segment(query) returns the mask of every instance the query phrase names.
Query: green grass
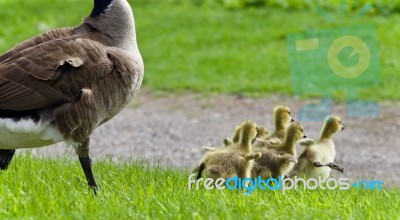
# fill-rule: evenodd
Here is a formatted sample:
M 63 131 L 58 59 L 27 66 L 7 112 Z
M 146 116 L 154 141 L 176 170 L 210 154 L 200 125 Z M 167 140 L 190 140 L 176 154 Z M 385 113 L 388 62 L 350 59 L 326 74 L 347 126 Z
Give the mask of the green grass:
M 313 28 L 330 27 L 337 27 L 350 22 L 344 22 L 340 19 L 333 22 L 326 21 L 323 17 L 315 12 L 305 10 L 287 11 L 281 9 L 257 8 L 248 8 L 240 10 L 226 10 L 222 8 L 197 7 L 192 4 L 173 1 L 136 0 L 131 2 L 135 12 L 139 45 L 145 62 L 145 74 L 144 85 L 156 90 L 169 91 L 191 91 L 209 93 L 238 93 L 259 96 L 274 94 L 293 94 L 291 85 L 286 42 L 286 36 L 291 33 L 307 31 Z M 20 41 L 51 28 L 76 25 L 91 11 L 92 1 L 70 0 L 61 1 L 39 0 L 35 1 L 19 0 L 0 0 L 0 18 L 2 26 L 0 30 L 0 51 L 5 51 Z M 368 15 L 355 20 L 352 24 L 375 24 L 378 30 L 382 72 L 382 84 L 361 91 L 362 98 L 367 97 L 374 100 L 399 99 L 398 89 L 400 76 L 397 72 L 400 66 L 400 62 L 397 56 L 400 49 L 398 38 L 400 31 L 397 25 L 400 21 L 400 15 L 395 14 L 388 16 Z
M 95 197 L 88 188 L 78 161 L 67 159 L 39 159 L 26 155 L 20 155 L 15 158 L 7 171 L 0 173 L 0 219 L 142 219 L 146 218 L 157 219 L 185 219 L 189 218 L 202 219 L 216 218 L 227 219 L 239 218 L 270 219 L 276 218 L 281 219 L 293 218 L 304 219 L 316 218 L 321 219 L 396 219 L 400 217 L 398 210 L 400 203 L 399 190 L 371 191 L 367 190 L 327 191 L 322 190 L 312 191 L 308 190 L 288 191 L 284 195 L 279 191 L 265 191 L 257 190 L 248 196 L 241 191 L 221 190 L 188 190 L 188 171 L 155 167 L 151 168 L 142 162 L 121 162 L 117 164 L 107 160 L 100 160 L 94 161 L 94 171 L 101 189 Z
M 0 219 L 122 219 L 165 218 L 172 219 L 231 218 L 278 219 L 293 218 L 306 219 L 310 218 L 329 219 L 399 219 L 398 209 L 400 202 L 398 189 L 379 191 L 358 190 L 338 191 L 290 191 L 283 196 L 281 192 L 267 191 L 256 191 L 248 197 L 243 192 L 224 190 L 207 190 L 187 191 L 188 171 L 148 166 L 144 163 L 135 161 L 115 163 L 108 160 L 94 160 L 94 171 L 101 189 L 96 197 L 87 187 L 83 173 L 77 160 L 61 159 L 37 159 L 24 155 L 15 157 L 8 171 L 0 172 Z M 304 31 L 314 27 L 336 27 L 340 22 L 329 23 L 311 11 L 287 11 L 276 9 L 259 9 L 251 8 L 233 11 L 151 0 L 131 1 L 135 11 L 139 44 L 146 66 L 145 85 L 155 90 L 168 91 L 192 91 L 210 93 L 239 93 L 251 95 L 292 94 L 286 44 L 286 34 Z M 91 9 L 92 1 L 72 0 L 57 1 L 43 0 L 0 0 L 0 51 L 4 51 L 21 41 L 51 28 L 78 25 Z M 362 92 L 364 96 L 379 100 L 400 98 L 398 91 L 400 77 L 397 73 L 400 63 L 397 56 L 400 46 L 398 39 L 400 16 L 396 14 L 388 17 L 370 16 L 359 19 L 356 23 L 374 23 L 378 28 L 380 46 L 383 84 Z

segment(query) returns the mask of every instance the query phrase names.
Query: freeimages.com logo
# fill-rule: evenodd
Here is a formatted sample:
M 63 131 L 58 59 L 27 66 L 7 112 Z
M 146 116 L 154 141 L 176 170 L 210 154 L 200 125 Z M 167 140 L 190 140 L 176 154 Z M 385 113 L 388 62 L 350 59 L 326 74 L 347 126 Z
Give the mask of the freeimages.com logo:
M 361 189 L 374 190 L 378 189 L 383 191 L 383 182 L 380 180 L 361 180 L 351 183 L 350 182 L 349 178 L 329 178 L 324 180 L 319 177 L 318 179 L 312 178 L 305 179 L 295 176 L 293 179 L 289 178 L 285 178 L 281 176 L 277 179 L 275 178 L 263 179 L 259 176 L 256 178 L 246 178 L 242 179 L 236 176 L 228 179 L 219 178 L 215 181 L 211 178 L 200 178 L 196 180 L 196 174 L 191 174 L 188 179 L 188 190 L 194 189 L 198 190 L 201 186 L 208 190 L 216 189 L 221 190 L 225 189 L 225 188 L 230 190 L 241 189 L 245 190 L 247 196 L 257 189 L 264 190 L 281 190 L 283 195 L 288 190 L 308 189 L 313 190 L 319 189 L 324 190 L 333 190 L 337 189 L 342 190 L 347 190 L 352 187 Z

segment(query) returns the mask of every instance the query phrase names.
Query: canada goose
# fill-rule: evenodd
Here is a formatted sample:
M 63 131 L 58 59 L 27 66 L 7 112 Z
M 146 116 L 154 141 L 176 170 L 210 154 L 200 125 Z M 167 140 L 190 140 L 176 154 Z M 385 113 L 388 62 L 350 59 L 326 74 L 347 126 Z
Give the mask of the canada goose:
M 209 178 L 213 178 L 215 180 L 219 178 L 223 178 L 225 179 L 236 176 L 243 179 L 248 177 L 249 179 L 253 160 L 257 159 L 261 157 L 261 153 L 253 153 L 251 143 L 257 134 L 256 125 L 254 122 L 247 121 L 242 124 L 239 129 L 239 140 L 237 146 L 222 148 L 209 152 L 204 156 L 200 165 L 198 169 L 196 168 L 194 169 L 199 171 L 197 177 L 200 178 L 204 169 L 204 175 Z
M 144 65 L 137 46 L 133 13 L 129 4 L 126 0 L 94 0 L 94 6 L 90 15 L 84 19 L 83 23 L 77 27 L 56 29 L 24 41 L 0 56 L 0 150 L 0 169 L 6 169 L 11 160 L 16 148 L 31 148 L 45 146 L 63 141 L 74 147 L 77 154 L 89 186 L 98 188 L 91 167 L 91 160 L 89 156 L 89 138 L 94 129 L 107 121 L 120 112 L 140 88 L 144 72 Z
M 293 122 L 294 120 L 291 116 L 291 111 L 289 107 L 279 105 L 274 108 L 273 112 L 274 130 L 271 134 L 266 137 L 257 138 L 254 143 L 254 147 L 273 147 L 280 146 L 282 143 L 285 136 L 285 132 L 287 127 L 289 126 L 290 122 Z
M 254 165 L 251 174 L 252 178 L 257 178 L 259 175 L 263 178 L 271 178 L 269 177 L 277 178 L 286 174 L 294 165 L 297 161 L 296 156 L 296 142 L 302 138 L 307 138 L 304 134 L 303 127 L 300 123 L 296 122 L 290 124 L 285 133 L 284 141 L 281 145 L 276 148 L 259 148 L 256 150 L 262 153 L 261 158 L 254 162 Z
M 310 143 L 306 144 L 306 148 L 299 158 L 299 162 L 295 166 L 288 176 L 304 176 L 304 175 L 308 178 L 318 178 L 320 175 L 322 179 L 326 179 L 329 177 L 331 169 L 334 169 L 338 171 L 343 172 L 344 169 L 333 163 L 335 156 L 335 145 L 332 138 L 334 134 L 339 131 L 344 129 L 338 116 L 333 115 L 327 117 L 322 128 L 319 140 L 314 144 Z

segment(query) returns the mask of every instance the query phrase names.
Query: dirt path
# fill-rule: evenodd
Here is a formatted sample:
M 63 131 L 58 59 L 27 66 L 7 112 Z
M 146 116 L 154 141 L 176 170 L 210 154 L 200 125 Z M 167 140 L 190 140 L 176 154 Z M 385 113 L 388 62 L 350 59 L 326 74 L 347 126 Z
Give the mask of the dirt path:
M 219 146 L 224 137 L 230 136 L 235 125 L 247 119 L 253 120 L 260 124 L 272 130 L 272 110 L 275 105 L 282 104 L 290 106 L 296 119 L 299 108 L 306 102 L 290 97 L 281 97 L 277 96 L 259 99 L 243 98 L 235 96 L 217 96 L 207 97 L 195 94 L 182 95 L 170 94 L 159 96 L 143 89 L 130 106 L 109 122 L 97 129 L 92 136 L 91 145 L 91 154 L 96 157 L 110 156 L 116 158 L 124 157 L 133 158 L 144 158 L 154 161 L 158 161 L 164 165 L 168 165 L 193 168 L 204 152 L 202 146 Z M 337 154 L 336 162 L 346 168 L 344 173 L 337 176 L 365 179 L 379 179 L 386 183 L 400 184 L 400 103 L 392 103 L 386 102 L 381 104 L 381 118 L 373 120 L 362 120 L 350 119 L 346 117 L 344 104 L 334 104 L 334 113 L 340 115 L 346 129 L 335 136 Z M 68 155 L 75 157 L 73 149 L 62 144 L 54 146 L 32 150 L 33 154 L 46 155 Z M 306 135 L 312 138 L 317 138 L 321 127 L 321 122 L 317 123 L 303 123 Z M 301 153 L 302 149 L 298 147 L 298 152 Z

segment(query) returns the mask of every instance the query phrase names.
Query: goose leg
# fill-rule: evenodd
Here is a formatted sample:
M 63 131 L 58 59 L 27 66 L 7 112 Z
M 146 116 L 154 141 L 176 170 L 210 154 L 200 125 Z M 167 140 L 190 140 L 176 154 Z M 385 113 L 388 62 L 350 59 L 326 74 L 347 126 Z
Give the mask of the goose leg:
M 94 188 L 96 194 L 96 192 L 97 186 L 92 169 L 91 160 L 91 159 L 89 156 L 89 140 L 88 138 L 85 142 L 76 149 L 76 152 L 78 156 L 84 173 L 90 187 Z
M 2 170 L 6 170 L 8 167 L 15 153 L 15 150 L 0 150 L 0 169 Z

